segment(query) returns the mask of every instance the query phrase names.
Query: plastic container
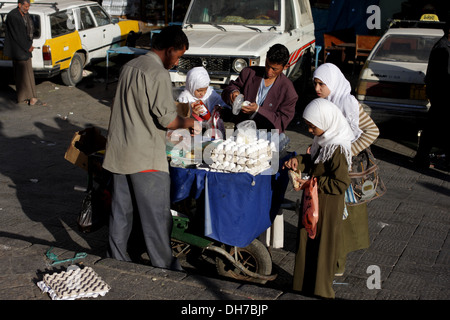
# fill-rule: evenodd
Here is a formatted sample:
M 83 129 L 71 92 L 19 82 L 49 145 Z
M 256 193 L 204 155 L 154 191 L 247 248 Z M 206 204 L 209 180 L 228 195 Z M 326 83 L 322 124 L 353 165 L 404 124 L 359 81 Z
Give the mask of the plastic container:
M 204 104 L 203 101 L 199 100 L 193 104 L 193 107 L 195 107 L 199 105 L 203 106 L 202 107 L 200 111 L 199 117 L 203 120 L 209 120 L 211 116 L 211 114 L 207 108 Z

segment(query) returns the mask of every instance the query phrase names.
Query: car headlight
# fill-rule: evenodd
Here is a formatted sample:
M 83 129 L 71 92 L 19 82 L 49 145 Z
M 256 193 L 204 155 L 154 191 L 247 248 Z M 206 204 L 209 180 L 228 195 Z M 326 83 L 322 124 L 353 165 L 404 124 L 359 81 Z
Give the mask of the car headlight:
M 241 58 L 236 58 L 233 62 L 232 67 L 235 72 L 240 73 L 244 68 L 248 66 L 248 64 L 246 60 Z

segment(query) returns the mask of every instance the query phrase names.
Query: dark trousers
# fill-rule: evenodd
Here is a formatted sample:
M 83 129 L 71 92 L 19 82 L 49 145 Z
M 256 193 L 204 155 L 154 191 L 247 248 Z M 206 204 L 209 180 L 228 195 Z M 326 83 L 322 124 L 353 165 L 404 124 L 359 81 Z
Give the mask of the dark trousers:
M 172 218 L 170 210 L 170 177 L 168 173 L 162 172 L 149 172 L 126 175 L 114 174 L 113 179 L 112 213 L 110 218 L 109 231 L 109 241 L 108 256 L 123 261 L 131 261 L 127 251 L 128 242 L 133 225 L 133 213 L 137 210 L 141 222 L 143 235 L 148 254 L 153 266 L 167 269 L 182 270 L 177 259 L 173 257 L 170 242 L 170 238 L 172 226 Z
M 427 119 L 421 135 L 417 152 L 415 158 L 416 162 L 429 166 L 430 159 L 429 155 L 433 147 L 441 147 L 449 158 L 450 154 L 450 141 L 447 127 L 450 116 L 450 110 L 448 101 L 443 98 L 438 99 L 434 98 L 435 99 L 430 99 L 431 105 L 430 109 L 427 115 Z
M 18 103 L 37 97 L 36 93 L 34 73 L 32 67 L 32 62 L 31 58 L 25 61 L 21 61 L 13 60 L 13 66 L 17 97 Z

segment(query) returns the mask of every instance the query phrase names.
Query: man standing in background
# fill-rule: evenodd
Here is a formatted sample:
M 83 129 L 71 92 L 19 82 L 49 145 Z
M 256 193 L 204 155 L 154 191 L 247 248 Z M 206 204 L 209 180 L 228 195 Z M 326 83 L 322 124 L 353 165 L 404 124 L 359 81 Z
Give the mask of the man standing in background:
M 6 19 L 6 33 L 4 47 L 4 54 L 12 59 L 13 63 L 14 75 L 16 87 L 17 99 L 18 103 L 26 103 L 30 105 L 46 105 L 37 98 L 34 75 L 32 67 L 32 59 L 34 26 L 33 21 L 28 13 L 30 6 L 30 0 L 18 0 L 18 7 L 9 12 Z
M 427 95 L 430 101 L 431 106 L 427 114 L 426 122 L 420 138 L 419 145 L 414 161 L 415 165 L 420 168 L 428 168 L 430 165 L 430 154 L 432 147 L 443 147 L 446 157 L 446 165 L 448 170 L 450 151 L 450 141 L 448 138 L 448 120 L 450 117 L 450 111 L 448 99 L 448 92 L 450 85 L 450 17 L 447 17 L 444 29 L 444 35 L 433 47 L 430 54 L 427 71 L 425 79 Z

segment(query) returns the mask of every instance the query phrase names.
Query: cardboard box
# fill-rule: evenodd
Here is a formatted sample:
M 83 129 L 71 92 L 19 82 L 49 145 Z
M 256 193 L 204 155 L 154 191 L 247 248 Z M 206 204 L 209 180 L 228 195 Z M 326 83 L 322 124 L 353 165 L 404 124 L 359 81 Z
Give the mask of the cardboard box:
M 64 158 L 73 164 L 87 171 L 88 169 L 88 158 L 86 154 L 85 154 L 75 147 L 75 143 L 79 141 L 81 137 L 81 135 L 77 132 L 76 132 L 73 137 L 69 146 L 66 151 Z
M 71 141 L 69 146 L 66 151 L 64 158 L 73 164 L 87 171 L 88 169 L 88 155 L 104 150 L 106 146 L 106 138 L 101 134 L 99 129 L 92 127 L 75 133 Z

